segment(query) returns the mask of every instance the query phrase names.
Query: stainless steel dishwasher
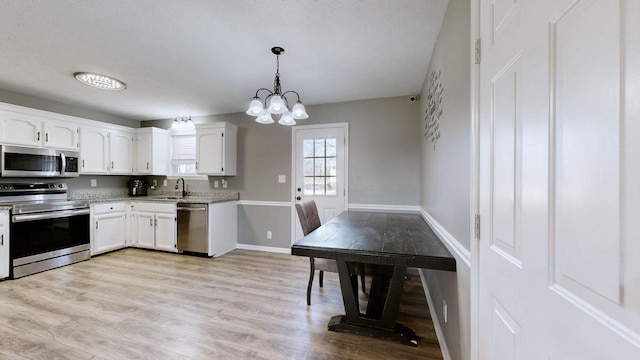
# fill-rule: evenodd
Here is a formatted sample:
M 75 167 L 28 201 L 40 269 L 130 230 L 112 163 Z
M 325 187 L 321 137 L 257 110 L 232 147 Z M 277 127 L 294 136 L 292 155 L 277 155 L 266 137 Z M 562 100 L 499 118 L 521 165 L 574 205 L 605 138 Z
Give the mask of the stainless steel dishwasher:
M 177 248 L 179 252 L 184 252 L 208 255 L 208 204 L 200 203 L 177 203 L 177 221 L 178 225 L 177 234 Z

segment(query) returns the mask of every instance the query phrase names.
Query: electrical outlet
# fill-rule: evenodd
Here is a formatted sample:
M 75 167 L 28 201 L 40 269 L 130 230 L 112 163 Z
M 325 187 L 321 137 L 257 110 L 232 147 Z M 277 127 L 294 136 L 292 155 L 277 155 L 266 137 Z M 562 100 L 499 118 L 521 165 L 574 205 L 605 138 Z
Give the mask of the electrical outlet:
M 227 188 L 228 181 L 226 179 L 222 179 L 222 186 L 223 188 Z
M 168 180 L 166 179 L 163 180 L 163 185 L 164 187 L 168 186 Z
M 220 181 L 216 180 L 214 182 L 214 188 L 219 188 L 219 182 Z
M 96 187 L 97 185 L 97 179 L 91 179 L 90 182 L 90 186 L 92 187 Z
M 267 239 L 272 239 L 272 231 L 267 231 Z
M 444 323 L 447 323 L 448 319 L 448 307 L 445 301 L 443 299 L 443 317 Z

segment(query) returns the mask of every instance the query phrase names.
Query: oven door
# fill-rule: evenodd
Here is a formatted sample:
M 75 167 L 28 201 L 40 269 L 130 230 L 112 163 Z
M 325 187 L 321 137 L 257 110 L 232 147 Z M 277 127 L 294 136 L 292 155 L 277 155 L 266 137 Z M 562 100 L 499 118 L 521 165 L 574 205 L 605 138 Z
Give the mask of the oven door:
M 90 245 L 89 214 L 91 210 L 85 209 L 54 211 L 50 212 L 13 215 L 10 227 L 11 244 L 10 249 L 11 258 L 14 266 L 30 262 L 40 261 L 46 258 L 59 256 L 65 253 L 72 252 L 76 249 L 88 250 Z

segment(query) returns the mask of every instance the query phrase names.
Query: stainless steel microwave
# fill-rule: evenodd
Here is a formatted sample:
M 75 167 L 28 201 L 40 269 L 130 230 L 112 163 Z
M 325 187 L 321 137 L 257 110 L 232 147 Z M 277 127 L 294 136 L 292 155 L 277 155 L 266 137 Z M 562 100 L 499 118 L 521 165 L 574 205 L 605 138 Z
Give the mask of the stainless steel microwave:
M 79 153 L 76 151 L 60 150 L 40 148 L 33 148 L 16 146 L 0 145 L 0 153 L 1 157 L 0 166 L 0 177 L 78 177 L 79 161 Z

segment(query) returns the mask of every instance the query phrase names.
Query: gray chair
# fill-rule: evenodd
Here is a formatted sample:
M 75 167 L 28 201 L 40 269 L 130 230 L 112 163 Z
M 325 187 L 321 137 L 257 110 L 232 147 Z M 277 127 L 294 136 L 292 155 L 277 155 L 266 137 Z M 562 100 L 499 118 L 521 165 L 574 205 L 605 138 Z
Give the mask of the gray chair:
M 321 222 L 318 213 L 317 207 L 315 201 L 311 200 L 307 201 L 303 201 L 295 204 L 301 227 L 305 236 L 321 226 Z M 338 271 L 336 260 L 310 257 L 310 275 L 307 290 L 307 305 L 310 305 L 310 301 L 312 285 L 316 269 L 320 272 L 319 277 L 319 286 L 323 288 L 323 276 L 325 271 L 337 273 Z M 363 294 L 365 291 L 365 286 L 364 267 L 362 263 L 357 263 L 349 268 L 355 268 L 356 272 L 360 274 Z M 354 293 L 357 292 L 357 282 L 356 280 L 354 291 Z

